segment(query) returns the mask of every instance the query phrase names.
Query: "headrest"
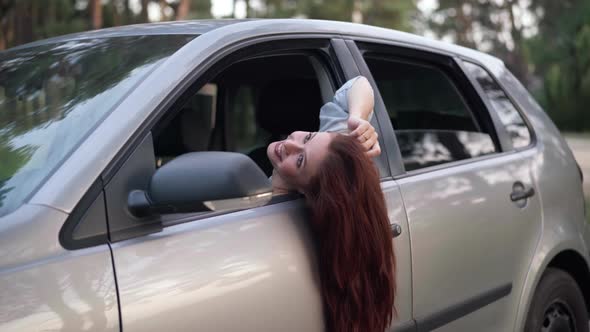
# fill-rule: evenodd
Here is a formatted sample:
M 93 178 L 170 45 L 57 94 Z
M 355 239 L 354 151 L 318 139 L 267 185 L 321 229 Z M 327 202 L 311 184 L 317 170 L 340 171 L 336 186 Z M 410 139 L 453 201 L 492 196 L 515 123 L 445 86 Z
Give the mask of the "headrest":
M 156 141 L 155 147 L 156 155 L 161 156 L 175 156 L 189 152 L 202 151 L 206 151 L 209 143 L 210 135 L 212 131 L 210 127 L 211 121 L 211 113 L 204 110 L 195 109 L 187 107 L 183 107 L 179 112 L 166 127 L 164 131 L 160 133 Z
M 287 135 L 296 130 L 311 131 L 317 131 L 319 127 L 319 113 L 322 103 L 320 88 L 317 80 L 311 79 L 303 79 L 301 80 L 295 80 L 273 81 L 269 82 L 262 88 L 258 97 L 258 104 L 256 117 L 259 124 L 262 128 L 274 136 Z
M 183 108 L 179 115 L 181 119 L 181 127 L 182 141 L 187 152 L 207 151 L 212 130 L 211 125 L 211 112 L 204 110 L 196 110 L 189 108 Z

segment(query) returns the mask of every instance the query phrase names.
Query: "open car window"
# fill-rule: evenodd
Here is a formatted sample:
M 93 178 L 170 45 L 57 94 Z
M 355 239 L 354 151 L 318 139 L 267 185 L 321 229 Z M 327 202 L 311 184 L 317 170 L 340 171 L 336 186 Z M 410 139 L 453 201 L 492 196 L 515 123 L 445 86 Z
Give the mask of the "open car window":
M 287 54 L 252 58 L 237 62 L 226 68 L 161 122 L 155 136 L 155 152 L 158 166 L 184 153 L 202 151 L 228 151 L 246 154 L 270 177 L 272 171 L 272 166 L 266 155 L 266 147 L 273 141 L 284 139 L 287 135 L 296 130 L 317 131 L 319 127 L 319 111 L 323 103 L 318 73 L 308 54 Z

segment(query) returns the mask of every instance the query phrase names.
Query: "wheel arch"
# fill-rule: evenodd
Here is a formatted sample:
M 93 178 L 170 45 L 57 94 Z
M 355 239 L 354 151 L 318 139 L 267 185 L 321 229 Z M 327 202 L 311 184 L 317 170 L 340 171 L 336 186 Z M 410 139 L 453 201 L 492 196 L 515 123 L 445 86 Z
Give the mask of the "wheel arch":
M 579 253 L 574 250 L 569 249 L 560 252 L 554 257 L 551 260 L 544 271 L 548 268 L 557 268 L 566 272 L 572 276 L 582 291 L 588 313 L 590 314 L 590 270 L 586 261 Z
M 587 253 L 589 253 L 585 244 L 579 237 L 568 237 L 568 239 L 560 239 L 558 243 L 556 236 L 549 236 L 545 233 L 541 238 L 535 254 L 532 259 L 518 302 L 517 311 L 518 312 L 514 330 L 519 331 L 523 330 L 531 305 L 533 297 L 540 281 L 547 268 L 559 268 L 570 274 L 576 281 L 580 288 L 585 287 L 582 291 L 587 308 L 590 311 L 588 307 L 590 302 L 590 260 Z

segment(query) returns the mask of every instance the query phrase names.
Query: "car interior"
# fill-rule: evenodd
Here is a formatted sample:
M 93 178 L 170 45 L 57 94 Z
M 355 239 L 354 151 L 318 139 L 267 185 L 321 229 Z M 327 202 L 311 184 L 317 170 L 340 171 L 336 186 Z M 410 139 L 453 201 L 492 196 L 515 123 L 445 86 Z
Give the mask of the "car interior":
M 180 107 L 168 113 L 154 130 L 154 143 L 157 167 L 183 153 L 201 151 L 229 151 L 247 154 L 269 177 L 272 172 L 272 166 L 266 155 L 266 148 L 270 142 L 283 139 L 294 130 L 315 131 L 319 128 L 319 110 L 324 103 L 332 99 L 333 85 L 324 69 L 315 55 L 303 53 L 288 53 L 250 58 L 231 64 L 193 95 Z

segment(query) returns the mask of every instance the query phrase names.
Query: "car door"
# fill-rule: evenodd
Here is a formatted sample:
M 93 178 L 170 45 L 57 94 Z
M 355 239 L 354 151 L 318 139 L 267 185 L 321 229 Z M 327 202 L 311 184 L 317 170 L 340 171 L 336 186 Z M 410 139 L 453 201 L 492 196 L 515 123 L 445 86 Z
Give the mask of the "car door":
M 374 79 L 385 104 L 394 129 L 403 171 L 394 174 L 401 192 L 407 215 L 411 242 L 413 311 L 418 330 L 457 331 L 505 331 L 512 330 L 521 288 L 540 232 L 540 207 L 530 172 L 531 152 L 524 153 L 515 151 L 503 125 L 489 105 L 479 87 L 474 87 L 462 71 L 459 63 L 452 56 L 365 41 L 349 44 L 360 66 Z
M 214 59 L 220 66 L 213 66 L 205 82 L 198 77 L 185 94 L 214 94 L 214 110 L 194 123 L 207 123 L 208 133 L 196 135 L 190 130 L 184 135 L 186 121 L 195 115 L 190 105 L 201 104 L 181 97 L 161 116 L 161 120 L 143 134 L 143 138 L 113 174 L 105 188 L 110 233 L 120 301 L 122 325 L 126 331 L 194 331 L 323 331 L 323 310 L 315 263 L 314 243 L 308 229 L 305 205 L 301 196 L 277 196 L 266 206 L 231 212 L 209 212 L 193 214 L 154 215 L 144 218 L 133 217 L 127 207 L 127 197 L 132 189 L 146 189 L 155 168 L 189 148 L 199 145 L 199 149 L 218 150 L 234 150 L 247 154 L 259 164 L 259 145 L 274 134 L 267 132 L 277 127 L 261 125 L 260 103 L 251 103 L 265 96 L 264 89 L 281 84 L 296 89 L 308 89 L 316 84 L 324 102 L 327 88 L 333 92 L 344 81 L 338 61 L 344 59 L 332 57 L 335 51 L 329 39 L 300 40 L 293 36 L 288 40 L 262 42 L 223 58 Z M 402 302 L 398 305 L 401 318 L 411 325 L 409 290 L 409 237 L 399 190 L 390 176 L 386 160 L 378 159 L 384 180 L 383 184 L 392 220 L 400 227 L 398 265 L 402 273 L 400 291 Z M 306 117 L 319 115 L 319 107 L 312 113 L 304 114 L 310 107 L 291 107 L 307 99 L 292 89 L 277 89 L 274 93 L 287 93 L 282 100 L 290 100 L 290 105 L 269 110 L 275 125 L 282 127 Z M 311 84 L 288 85 L 290 79 L 310 79 L 305 75 L 313 71 L 318 81 Z M 298 68 L 301 57 L 309 57 L 310 66 Z M 259 84 L 267 75 L 276 75 L 271 84 Z M 209 109 L 200 107 L 196 116 Z M 286 67 L 282 57 L 290 57 Z M 176 128 L 177 117 L 183 119 Z M 312 122 L 299 122 L 303 127 Z M 231 114 L 235 110 L 241 114 Z

